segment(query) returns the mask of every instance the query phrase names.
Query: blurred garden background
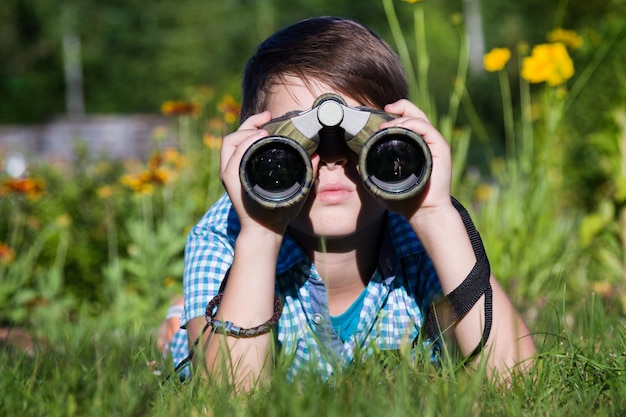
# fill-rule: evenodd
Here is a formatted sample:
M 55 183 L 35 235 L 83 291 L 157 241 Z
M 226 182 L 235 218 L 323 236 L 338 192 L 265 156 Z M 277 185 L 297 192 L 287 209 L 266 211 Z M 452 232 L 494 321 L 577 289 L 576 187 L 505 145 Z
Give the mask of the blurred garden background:
M 80 395 L 81 375 L 97 380 L 101 367 L 83 366 L 76 374 L 70 402 L 34 392 L 46 379 L 60 383 L 54 370 L 71 357 L 106 361 L 107 352 L 89 344 L 107 339 L 117 366 L 149 374 L 140 382 L 158 392 L 158 383 L 146 383 L 152 373 L 168 368 L 153 347 L 156 331 L 172 298 L 181 293 L 183 252 L 187 231 L 223 191 L 218 175 L 220 137 L 238 127 L 240 73 L 258 42 L 281 27 L 313 15 L 335 15 L 354 18 L 380 34 L 403 59 L 411 85 L 411 99 L 424 109 L 452 146 L 454 162 L 453 194 L 467 206 L 480 230 L 494 271 L 534 331 L 542 354 L 558 351 L 558 363 L 566 362 L 575 377 L 596 387 L 604 397 L 575 397 L 583 407 L 624 407 L 613 390 L 626 369 L 626 71 L 626 0 L 583 1 L 503 0 L 404 1 L 396 0 L 221 1 L 112 0 L 3 0 L 0 10 L 0 338 L 3 374 L 18 375 L 0 388 L 23 398 L 0 400 L 0 406 L 14 412 L 29 409 L 42 416 L 46 401 L 59 406 L 59 415 L 90 414 L 83 408 L 95 401 L 103 415 L 155 415 L 177 407 L 155 395 L 109 405 L 106 400 L 133 392 L 131 378 L 123 371 L 124 392 L 116 384 L 108 398 L 98 386 L 87 385 L 88 394 Z M 555 411 L 569 400 L 557 397 L 543 412 Z M 44 362 L 52 354 L 56 365 Z

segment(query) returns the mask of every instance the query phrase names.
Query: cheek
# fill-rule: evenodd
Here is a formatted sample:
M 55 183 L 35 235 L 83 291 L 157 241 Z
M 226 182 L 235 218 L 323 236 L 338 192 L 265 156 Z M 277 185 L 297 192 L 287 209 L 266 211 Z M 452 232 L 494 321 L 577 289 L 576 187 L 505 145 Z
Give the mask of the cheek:
M 300 230 L 308 230 L 312 229 L 311 219 L 310 215 L 315 198 L 315 192 L 312 188 L 302 208 L 295 218 L 291 221 L 289 225 L 294 228 Z

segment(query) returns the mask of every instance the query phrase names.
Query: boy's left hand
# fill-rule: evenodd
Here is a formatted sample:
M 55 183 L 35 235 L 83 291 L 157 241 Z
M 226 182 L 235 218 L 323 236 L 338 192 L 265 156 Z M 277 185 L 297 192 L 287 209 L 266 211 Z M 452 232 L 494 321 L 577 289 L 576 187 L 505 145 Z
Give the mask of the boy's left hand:
M 384 111 L 400 117 L 379 125 L 381 129 L 394 126 L 410 129 L 423 137 L 432 152 L 433 168 L 429 182 L 419 195 L 411 199 L 395 201 L 381 200 L 382 204 L 390 210 L 398 213 L 410 219 L 419 213 L 427 214 L 430 210 L 438 210 L 443 207 L 451 205 L 450 195 L 451 179 L 451 153 L 449 145 L 437 129 L 432 125 L 424 112 L 408 100 L 403 99 L 385 106 Z

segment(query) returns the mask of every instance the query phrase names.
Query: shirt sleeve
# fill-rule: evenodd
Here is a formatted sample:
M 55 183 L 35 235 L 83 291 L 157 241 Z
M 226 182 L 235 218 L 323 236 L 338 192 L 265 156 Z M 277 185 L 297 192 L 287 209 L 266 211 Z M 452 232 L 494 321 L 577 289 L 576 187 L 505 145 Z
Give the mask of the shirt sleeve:
M 234 209 L 227 196 L 222 196 L 211 208 L 195 226 L 189 232 L 185 249 L 183 284 L 185 311 L 181 320 L 182 327 L 190 320 L 194 318 L 204 316 L 206 307 L 209 301 L 218 293 L 220 285 L 233 260 L 234 252 L 234 243 L 239 230 L 239 223 Z

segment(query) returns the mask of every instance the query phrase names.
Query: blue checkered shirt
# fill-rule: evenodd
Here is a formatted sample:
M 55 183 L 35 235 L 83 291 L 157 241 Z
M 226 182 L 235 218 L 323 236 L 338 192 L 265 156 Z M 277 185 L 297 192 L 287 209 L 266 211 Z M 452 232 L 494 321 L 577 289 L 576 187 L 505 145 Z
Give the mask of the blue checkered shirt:
M 278 258 L 276 276 L 276 292 L 283 302 L 283 311 L 275 332 L 277 344 L 290 361 L 288 374 L 291 378 L 300 370 L 313 366 L 325 377 L 330 376 L 336 367 L 343 367 L 352 362 L 358 349 L 367 357 L 368 353 L 378 350 L 397 350 L 415 339 L 421 327 L 425 310 L 441 293 L 441 288 L 432 264 L 423 247 L 404 218 L 393 213 L 389 213 L 377 269 L 366 288 L 366 293 L 356 333 L 343 343 L 333 329 L 329 314 L 327 288 L 312 262 L 288 233 L 284 237 Z M 183 325 L 192 318 L 204 316 L 207 303 L 217 294 L 221 283 L 233 260 L 235 240 L 240 229 L 240 223 L 227 195 L 220 198 L 189 233 L 185 254 L 184 291 L 185 311 L 181 320 L 182 327 L 172 341 L 170 348 L 175 365 L 188 355 L 187 335 Z

